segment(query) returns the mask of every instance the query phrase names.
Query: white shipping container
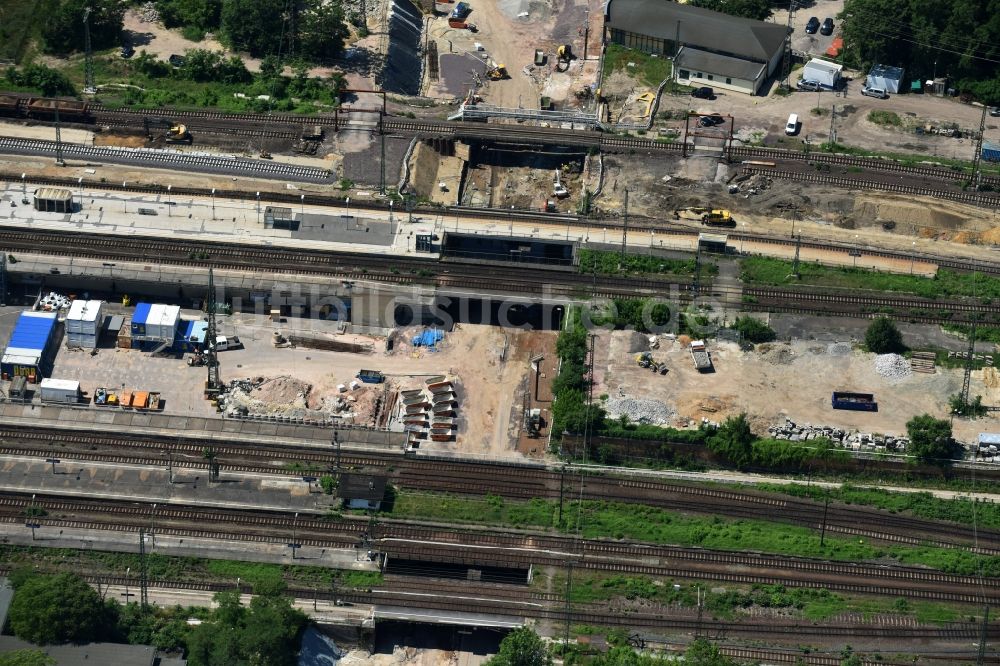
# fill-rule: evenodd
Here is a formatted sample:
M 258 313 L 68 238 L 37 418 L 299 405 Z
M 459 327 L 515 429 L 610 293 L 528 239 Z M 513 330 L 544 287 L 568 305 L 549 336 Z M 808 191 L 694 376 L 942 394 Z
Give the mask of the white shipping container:
M 48 378 L 43 378 L 40 385 L 41 391 L 41 400 L 51 402 L 59 402 L 74 403 L 78 401 L 80 394 L 80 388 L 79 381 L 71 380 Z
M 146 324 L 146 335 L 141 339 L 163 341 L 173 341 L 176 331 L 180 316 L 180 306 L 160 304 L 153 304 L 150 309 Z
M 74 348 L 95 349 L 97 346 L 97 336 L 83 333 L 67 333 L 66 338 L 66 346 L 69 348 Z
M 102 313 L 104 302 L 99 300 L 76 300 L 72 301 L 66 321 L 66 333 L 83 333 L 91 335 L 96 335 L 103 320 Z

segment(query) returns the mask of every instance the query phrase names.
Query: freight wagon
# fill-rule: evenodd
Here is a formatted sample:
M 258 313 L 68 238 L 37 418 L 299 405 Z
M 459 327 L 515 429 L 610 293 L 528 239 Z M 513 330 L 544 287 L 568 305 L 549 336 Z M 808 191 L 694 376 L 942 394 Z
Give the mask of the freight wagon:
M 832 397 L 832 407 L 835 409 L 861 411 L 878 411 L 878 407 L 873 394 L 867 393 L 841 392 L 833 392 Z

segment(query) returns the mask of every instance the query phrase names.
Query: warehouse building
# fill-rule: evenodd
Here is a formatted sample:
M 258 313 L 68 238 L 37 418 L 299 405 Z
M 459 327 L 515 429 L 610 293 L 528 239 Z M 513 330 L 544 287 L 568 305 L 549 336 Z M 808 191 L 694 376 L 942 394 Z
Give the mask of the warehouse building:
M 58 188 L 45 187 L 39 189 L 34 192 L 34 208 L 38 211 L 64 213 L 71 213 L 73 206 L 72 194 L 70 190 Z
M 0 374 L 5 381 L 19 376 L 25 377 L 29 383 L 37 383 L 44 377 L 50 374 L 58 344 L 58 321 L 56 312 L 42 312 L 26 311 L 21 313 L 15 326 L 8 344 L 0 361 Z
M 606 33 L 609 42 L 660 56 L 674 57 L 674 80 L 686 85 L 704 85 L 753 95 L 759 92 L 764 83 L 776 70 L 781 60 L 788 31 L 787 26 L 737 17 L 701 8 L 684 5 L 668 0 L 608 0 L 606 7 Z

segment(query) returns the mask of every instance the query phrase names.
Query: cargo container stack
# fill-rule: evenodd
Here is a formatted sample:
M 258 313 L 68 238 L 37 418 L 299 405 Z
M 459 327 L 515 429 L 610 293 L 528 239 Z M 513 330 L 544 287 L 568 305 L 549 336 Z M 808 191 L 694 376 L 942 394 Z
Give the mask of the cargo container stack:
M 74 300 L 71 304 L 66 320 L 66 346 L 87 349 L 96 349 L 101 326 L 103 322 L 103 301 L 95 300 Z
M 56 312 L 44 312 L 26 311 L 21 313 L 0 362 L 0 375 L 5 381 L 17 376 L 25 377 L 29 383 L 37 383 L 50 372 L 58 343 L 58 321 Z
M 139 303 L 132 317 L 129 329 L 131 333 L 131 344 L 133 348 L 152 350 L 163 348 L 164 345 L 172 346 L 177 336 L 177 332 L 180 319 L 180 307 L 171 305 Z

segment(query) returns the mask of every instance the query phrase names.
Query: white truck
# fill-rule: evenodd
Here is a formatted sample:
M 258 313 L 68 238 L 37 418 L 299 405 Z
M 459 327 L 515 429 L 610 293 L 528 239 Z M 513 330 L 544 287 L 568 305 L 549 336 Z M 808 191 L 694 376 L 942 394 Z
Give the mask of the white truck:
M 689 347 L 696 369 L 700 372 L 706 372 L 712 369 L 712 363 L 710 355 L 703 340 L 696 340 L 691 342 Z

